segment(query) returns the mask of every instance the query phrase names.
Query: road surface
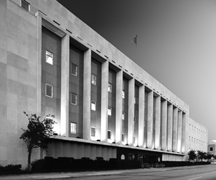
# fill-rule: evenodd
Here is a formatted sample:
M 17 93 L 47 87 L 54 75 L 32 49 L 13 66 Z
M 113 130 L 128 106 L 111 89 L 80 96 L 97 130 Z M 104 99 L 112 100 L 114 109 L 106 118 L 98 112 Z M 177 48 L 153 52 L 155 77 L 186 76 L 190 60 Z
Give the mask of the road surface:
M 97 176 L 88 177 L 72 178 L 70 179 L 77 180 L 216 180 L 216 165 L 208 165 L 204 166 L 195 166 L 191 167 L 171 168 L 167 168 L 157 169 L 157 171 L 148 171 L 142 170 L 136 171 L 126 171 L 120 174 L 109 175 Z

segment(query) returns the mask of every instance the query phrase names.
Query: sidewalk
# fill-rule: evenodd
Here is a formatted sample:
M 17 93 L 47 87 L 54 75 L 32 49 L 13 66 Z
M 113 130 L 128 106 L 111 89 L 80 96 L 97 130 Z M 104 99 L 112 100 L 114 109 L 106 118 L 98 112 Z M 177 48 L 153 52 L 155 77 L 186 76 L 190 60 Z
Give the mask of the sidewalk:
M 112 175 L 128 173 L 150 172 L 155 171 L 166 171 L 177 170 L 182 170 L 190 168 L 194 168 L 194 166 L 183 166 L 181 167 L 176 167 L 158 168 L 149 168 L 139 169 L 121 170 L 116 170 L 98 171 L 94 171 L 76 172 L 56 173 L 37 173 L 33 174 L 17 175 L 8 175 L 0 176 L 0 180 L 49 180 L 62 179 L 66 179 L 78 177 L 96 176 L 105 175 Z M 198 166 L 196 167 L 202 167 L 202 165 Z M 207 166 L 209 165 L 204 165 Z
M 111 175 L 127 173 L 145 172 L 156 171 L 166 171 L 167 168 L 148 168 L 150 169 L 145 169 L 121 170 L 117 170 L 99 171 L 95 171 L 89 172 L 91 171 L 83 172 L 74 172 L 56 173 L 37 173 L 33 174 L 17 175 L 6 175 L 0 176 L 0 180 L 48 180 L 61 179 L 65 179 L 79 177 L 95 176 L 106 175 Z

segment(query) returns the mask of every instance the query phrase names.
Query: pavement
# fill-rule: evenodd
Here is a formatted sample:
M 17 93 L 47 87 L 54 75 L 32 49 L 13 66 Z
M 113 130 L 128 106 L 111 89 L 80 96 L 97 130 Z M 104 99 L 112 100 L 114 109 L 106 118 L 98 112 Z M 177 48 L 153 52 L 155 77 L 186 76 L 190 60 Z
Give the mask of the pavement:
M 168 169 L 166 168 L 145 168 L 143 169 L 117 170 L 97 171 L 93 171 L 77 172 L 73 172 L 55 173 L 37 173 L 31 174 L 13 175 L 0 175 L 0 180 L 49 180 L 62 179 L 66 179 L 78 177 L 79 177 L 98 176 L 122 174 L 127 173 L 134 172 L 132 173 L 140 172 L 165 171 Z
M 13 175 L 0 175 L 0 180 L 49 180 L 62 179 L 66 179 L 80 177 L 98 176 L 113 175 L 128 173 L 150 172 L 159 171 L 166 171 L 175 170 L 179 169 L 179 170 L 191 168 L 194 168 L 194 166 L 183 166 L 185 167 L 181 167 L 163 168 L 146 168 L 142 169 L 118 170 L 97 171 L 93 171 L 77 172 L 52 173 L 37 173 L 31 174 Z

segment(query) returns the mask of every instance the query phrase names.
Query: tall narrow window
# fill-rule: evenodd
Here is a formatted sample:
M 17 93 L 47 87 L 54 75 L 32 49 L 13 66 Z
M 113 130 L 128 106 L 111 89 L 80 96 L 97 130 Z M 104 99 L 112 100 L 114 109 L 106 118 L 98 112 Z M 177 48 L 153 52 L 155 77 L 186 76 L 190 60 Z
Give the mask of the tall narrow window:
M 71 74 L 75 76 L 77 76 L 77 69 L 78 69 L 77 65 L 76 65 L 72 63 L 71 64 Z
M 123 111 L 122 116 L 122 120 L 126 119 L 125 118 L 125 113 Z
M 125 96 L 125 92 L 126 91 L 122 90 L 122 97 L 124 100 Z
M 77 94 L 73 93 L 71 93 L 71 104 L 76 105 L 77 105 Z
M 96 85 L 97 78 L 96 75 L 92 74 L 91 78 L 93 86 L 94 85 Z
M 124 142 L 124 134 L 122 134 L 122 142 Z
M 112 114 L 112 108 L 110 107 L 108 107 L 108 115 L 111 116 Z
M 45 95 L 48 97 L 52 98 L 53 96 L 53 86 L 48 84 L 45 84 Z
M 108 92 L 110 92 L 111 94 L 112 90 L 112 84 L 110 83 L 108 83 Z
M 31 10 L 30 9 L 30 5 L 27 1 L 23 0 L 21 0 L 21 7 L 27 11 Z
M 46 63 L 53 65 L 53 54 L 51 52 L 47 51 L 46 52 Z
M 71 132 L 72 134 L 76 134 L 77 128 L 77 124 L 75 123 L 71 123 Z
M 111 132 L 112 131 L 108 130 L 108 139 L 111 139 Z
M 94 137 L 95 137 L 95 127 L 91 127 L 91 136 Z
M 91 103 L 91 110 L 96 111 L 96 103 L 97 102 L 93 101 Z

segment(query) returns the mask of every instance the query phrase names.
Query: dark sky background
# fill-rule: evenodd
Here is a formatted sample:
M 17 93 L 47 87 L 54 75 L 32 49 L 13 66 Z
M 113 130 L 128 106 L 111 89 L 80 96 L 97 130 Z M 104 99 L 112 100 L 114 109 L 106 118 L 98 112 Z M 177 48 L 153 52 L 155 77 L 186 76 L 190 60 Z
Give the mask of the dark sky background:
M 190 117 L 208 128 L 209 132 L 209 141 L 216 138 L 216 51 L 216 0 L 135 0 L 57 0 L 74 14 L 125 54 L 185 102 L 190 106 Z M 130 41 L 138 34 L 138 42 L 137 47 Z

